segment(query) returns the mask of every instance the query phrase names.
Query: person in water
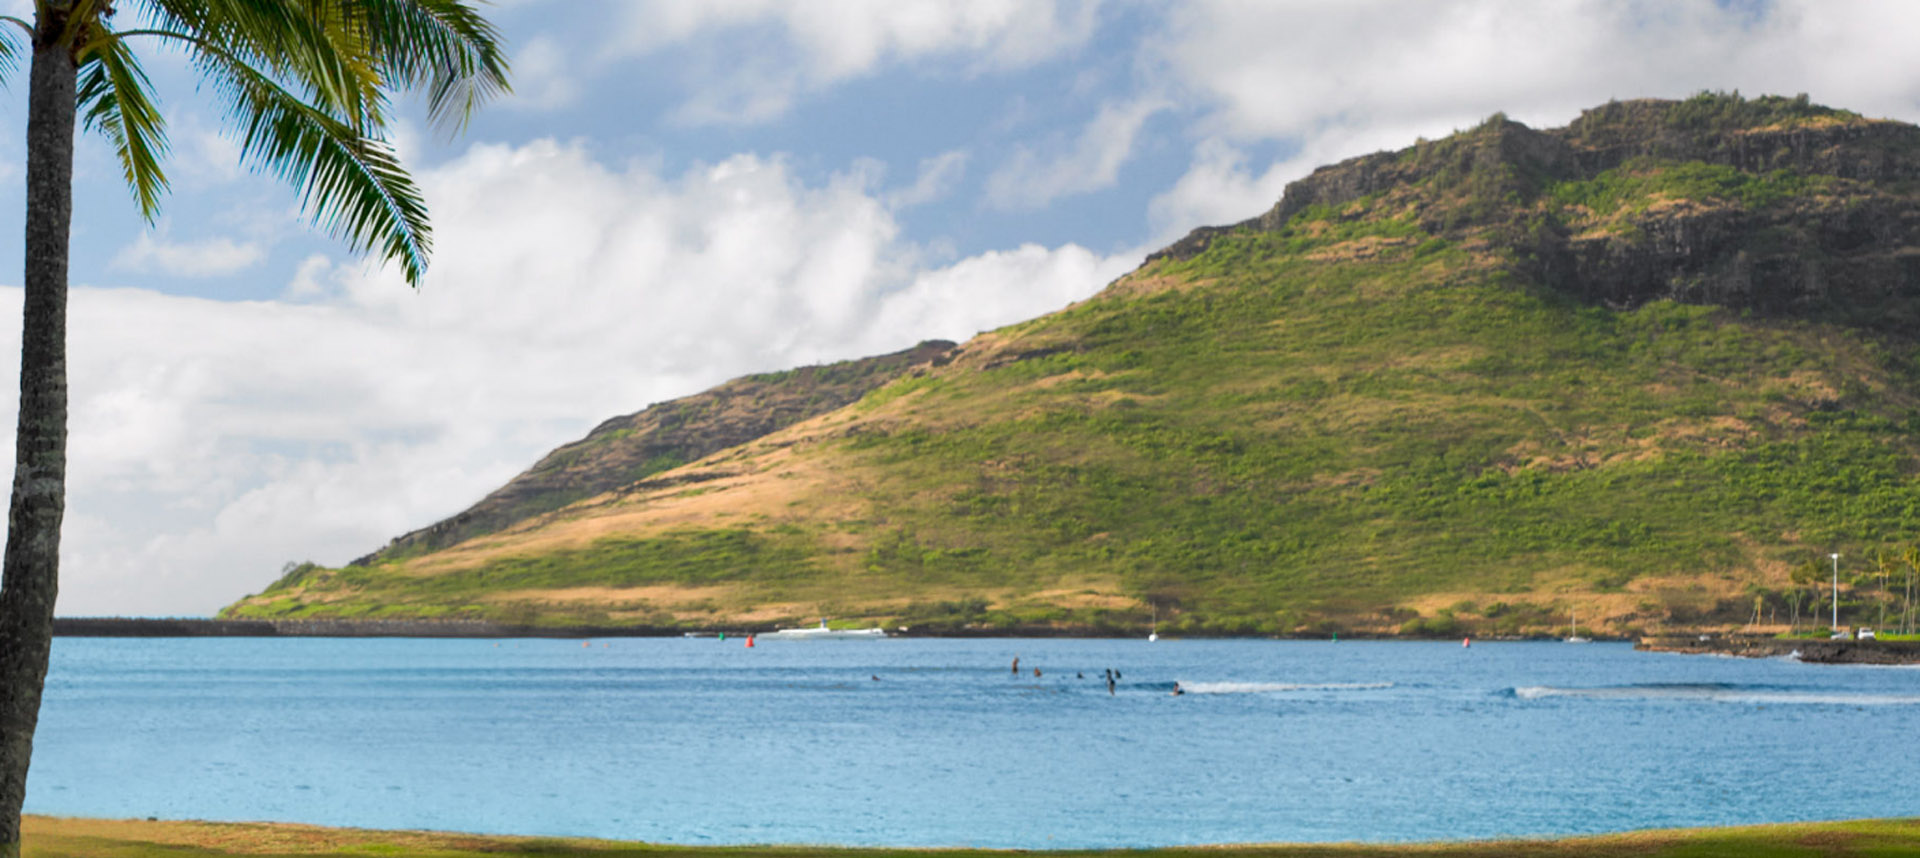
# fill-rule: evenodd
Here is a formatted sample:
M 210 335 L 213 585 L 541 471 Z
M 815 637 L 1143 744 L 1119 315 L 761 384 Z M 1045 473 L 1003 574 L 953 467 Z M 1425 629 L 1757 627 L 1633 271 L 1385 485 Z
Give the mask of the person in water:
M 1033 670 L 1033 675 L 1036 679 L 1042 677 L 1042 672 L 1040 668 L 1036 667 Z
M 1012 662 L 1011 672 L 1017 676 L 1019 673 L 1019 665 L 1020 659 L 1016 656 Z
M 1175 681 L 1171 694 L 1173 696 L 1180 696 L 1186 693 L 1178 681 Z

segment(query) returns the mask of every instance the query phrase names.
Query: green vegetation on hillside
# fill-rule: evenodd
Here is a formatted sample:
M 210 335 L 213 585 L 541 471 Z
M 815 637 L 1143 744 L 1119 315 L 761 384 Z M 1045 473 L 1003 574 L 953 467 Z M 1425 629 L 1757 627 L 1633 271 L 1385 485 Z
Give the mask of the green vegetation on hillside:
M 1683 102 L 1610 103 L 1560 132 L 1536 132 L 1500 117 L 1453 137 L 1329 167 L 1289 189 L 1282 220 L 1202 232 L 1085 303 L 985 335 L 924 369 L 897 377 L 806 431 L 665 474 L 658 489 L 565 509 L 483 547 L 286 581 L 229 609 L 234 616 L 338 616 L 361 610 L 713 626 L 741 616 L 793 620 L 816 612 L 939 629 L 1136 628 L 1157 610 L 1163 630 L 1220 634 L 1315 634 L 1333 631 L 1529 634 L 1557 629 L 1572 608 L 1609 633 L 1704 625 L 1794 626 L 1820 599 L 1804 570 L 1831 551 L 1893 561 L 1851 565 L 1845 608 L 1913 621 L 1913 523 L 1920 514 L 1920 336 L 1901 320 L 1920 318 L 1919 218 L 1920 130 L 1790 100 L 1703 96 Z M 651 594 L 620 606 L 505 591 L 683 587 L 683 604 Z M 587 526 L 601 516 L 627 516 L 616 533 Z
M 266 591 L 267 598 L 239 616 L 285 619 L 317 618 L 368 619 L 406 617 L 487 619 L 512 623 L 546 625 L 676 624 L 673 617 L 645 606 L 593 601 L 533 609 L 518 600 L 496 598 L 522 591 L 591 587 L 618 588 L 662 584 L 693 586 L 750 580 L 760 591 L 815 572 L 806 543 L 790 532 L 763 533 L 733 529 L 672 532 L 643 539 L 605 539 L 585 548 L 511 556 L 485 566 L 418 578 L 395 578 L 382 566 L 348 566 L 337 570 L 301 563 Z M 284 594 L 295 588 L 346 589 L 358 595 L 349 605 L 322 605 Z
M 1858 114 L 1812 103 L 1806 94 L 1789 97 L 1768 95 L 1750 99 L 1742 98 L 1737 91 L 1729 94 L 1703 91 L 1689 98 L 1673 103 L 1665 113 L 1664 122 L 1668 127 L 1692 130 L 1719 131 L 1734 131 L 1759 127 L 1800 125 L 1813 121 L 1846 121 L 1860 119 Z
M 1642 214 L 1648 207 L 1665 200 L 1729 201 L 1747 208 L 1759 208 L 1823 191 L 1837 181 L 1830 177 L 1801 175 L 1788 170 L 1777 170 L 1762 174 L 1745 173 L 1730 166 L 1695 162 L 1666 165 L 1651 159 L 1636 159 L 1628 164 L 1602 173 L 1591 180 L 1560 182 L 1551 189 L 1554 201 L 1564 206 L 1579 206 L 1605 218 L 1626 209 L 1633 214 Z
M 1789 322 L 1758 323 L 1717 309 L 1658 302 L 1625 312 L 1580 306 L 1474 267 L 1469 256 L 1416 237 L 1363 261 L 1311 261 L 1310 220 L 1286 231 L 1231 236 L 1198 256 L 1144 274 L 1214 280 L 1203 294 L 1167 292 L 1134 301 L 1095 302 L 1048 318 L 1019 333 L 1075 342 L 1076 350 L 919 386 L 925 412 L 992 403 L 996 412 L 962 425 L 863 436 L 848 448 L 896 477 L 876 504 L 904 522 L 868 562 L 908 582 L 981 580 L 989 586 L 1017 586 L 1087 567 L 1117 570 L 1132 590 L 1184 609 L 1174 626 L 1202 622 L 1209 631 L 1289 632 L 1312 613 L 1337 614 L 1393 603 L 1400 594 L 1450 590 L 1527 592 L 1544 576 L 1564 577 L 1584 589 L 1618 590 L 1635 577 L 1673 571 L 1727 573 L 1758 550 L 1895 541 L 1920 507 L 1910 435 L 1920 424 L 1905 398 L 1854 388 L 1833 402 L 1790 381 L 1797 376 L 1842 377 L 1858 351 L 1830 328 Z M 1018 464 L 989 478 L 969 478 L 986 459 Z M 1329 242 L 1352 241 L 1350 225 Z M 943 493 L 945 503 L 910 502 Z

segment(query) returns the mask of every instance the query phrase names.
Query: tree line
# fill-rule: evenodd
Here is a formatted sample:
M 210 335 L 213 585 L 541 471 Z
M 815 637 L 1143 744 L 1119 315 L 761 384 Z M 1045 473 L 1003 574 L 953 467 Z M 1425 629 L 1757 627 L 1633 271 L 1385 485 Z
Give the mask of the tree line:
M 1914 634 L 1920 630 L 1920 613 L 1916 613 L 1915 597 L 1920 596 L 1920 544 L 1878 550 L 1869 555 L 1865 564 L 1837 564 L 1831 554 L 1813 557 L 1791 568 L 1786 586 L 1776 588 L 1754 585 L 1747 588 L 1754 603 L 1748 625 L 1777 624 L 1780 613 L 1785 612 L 1789 629 L 1799 633 L 1803 618 L 1817 629 L 1823 616 L 1831 621 L 1836 601 L 1848 624 L 1901 634 Z

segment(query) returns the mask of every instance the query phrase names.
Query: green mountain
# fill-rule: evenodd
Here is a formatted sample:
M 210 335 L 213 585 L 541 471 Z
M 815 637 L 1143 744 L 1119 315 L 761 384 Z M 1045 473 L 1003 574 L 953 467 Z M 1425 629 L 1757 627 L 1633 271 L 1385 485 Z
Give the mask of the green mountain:
M 1157 611 L 1163 630 L 1194 633 L 1552 633 L 1577 609 L 1582 625 L 1620 633 L 1749 623 L 1782 628 L 1811 608 L 1810 563 L 1838 550 L 1852 569 L 1842 608 L 1857 618 L 1908 607 L 1899 576 L 1862 575 L 1868 556 L 1909 548 L 1920 509 L 1920 129 L 1789 99 L 1706 95 L 1687 100 L 1607 103 L 1562 129 L 1534 130 L 1497 115 L 1471 131 L 1325 167 L 1289 187 L 1273 210 L 1236 226 L 1196 230 L 1093 298 L 1059 312 L 982 335 L 838 407 L 641 480 L 506 510 L 484 529 L 401 546 L 345 569 L 304 567 L 227 609 L 227 616 L 472 616 L 526 622 L 740 627 L 831 617 L 953 630 L 1138 629 Z

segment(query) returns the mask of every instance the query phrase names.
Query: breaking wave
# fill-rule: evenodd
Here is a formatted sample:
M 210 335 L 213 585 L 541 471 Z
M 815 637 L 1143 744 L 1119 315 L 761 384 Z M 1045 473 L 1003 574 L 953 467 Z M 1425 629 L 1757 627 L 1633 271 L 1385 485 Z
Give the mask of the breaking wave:
M 1178 683 L 1182 689 L 1191 694 L 1244 694 L 1313 691 L 1374 690 L 1395 687 L 1393 682 L 1335 683 L 1281 683 L 1259 682 L 1184 682 Z
M 1649 684 L 1588 688 L 1541 686 L 1522 686 L 1511 689 L 1512 696 L 1524 700 L 1563 698 L 1598 700 L 1666 700 L 1687 702 L 1750 704 L 1878 706 L 1920 705 L 1920 695 L 1877 694 L 1828 691 L 1811 691 L 1715 684 Z

